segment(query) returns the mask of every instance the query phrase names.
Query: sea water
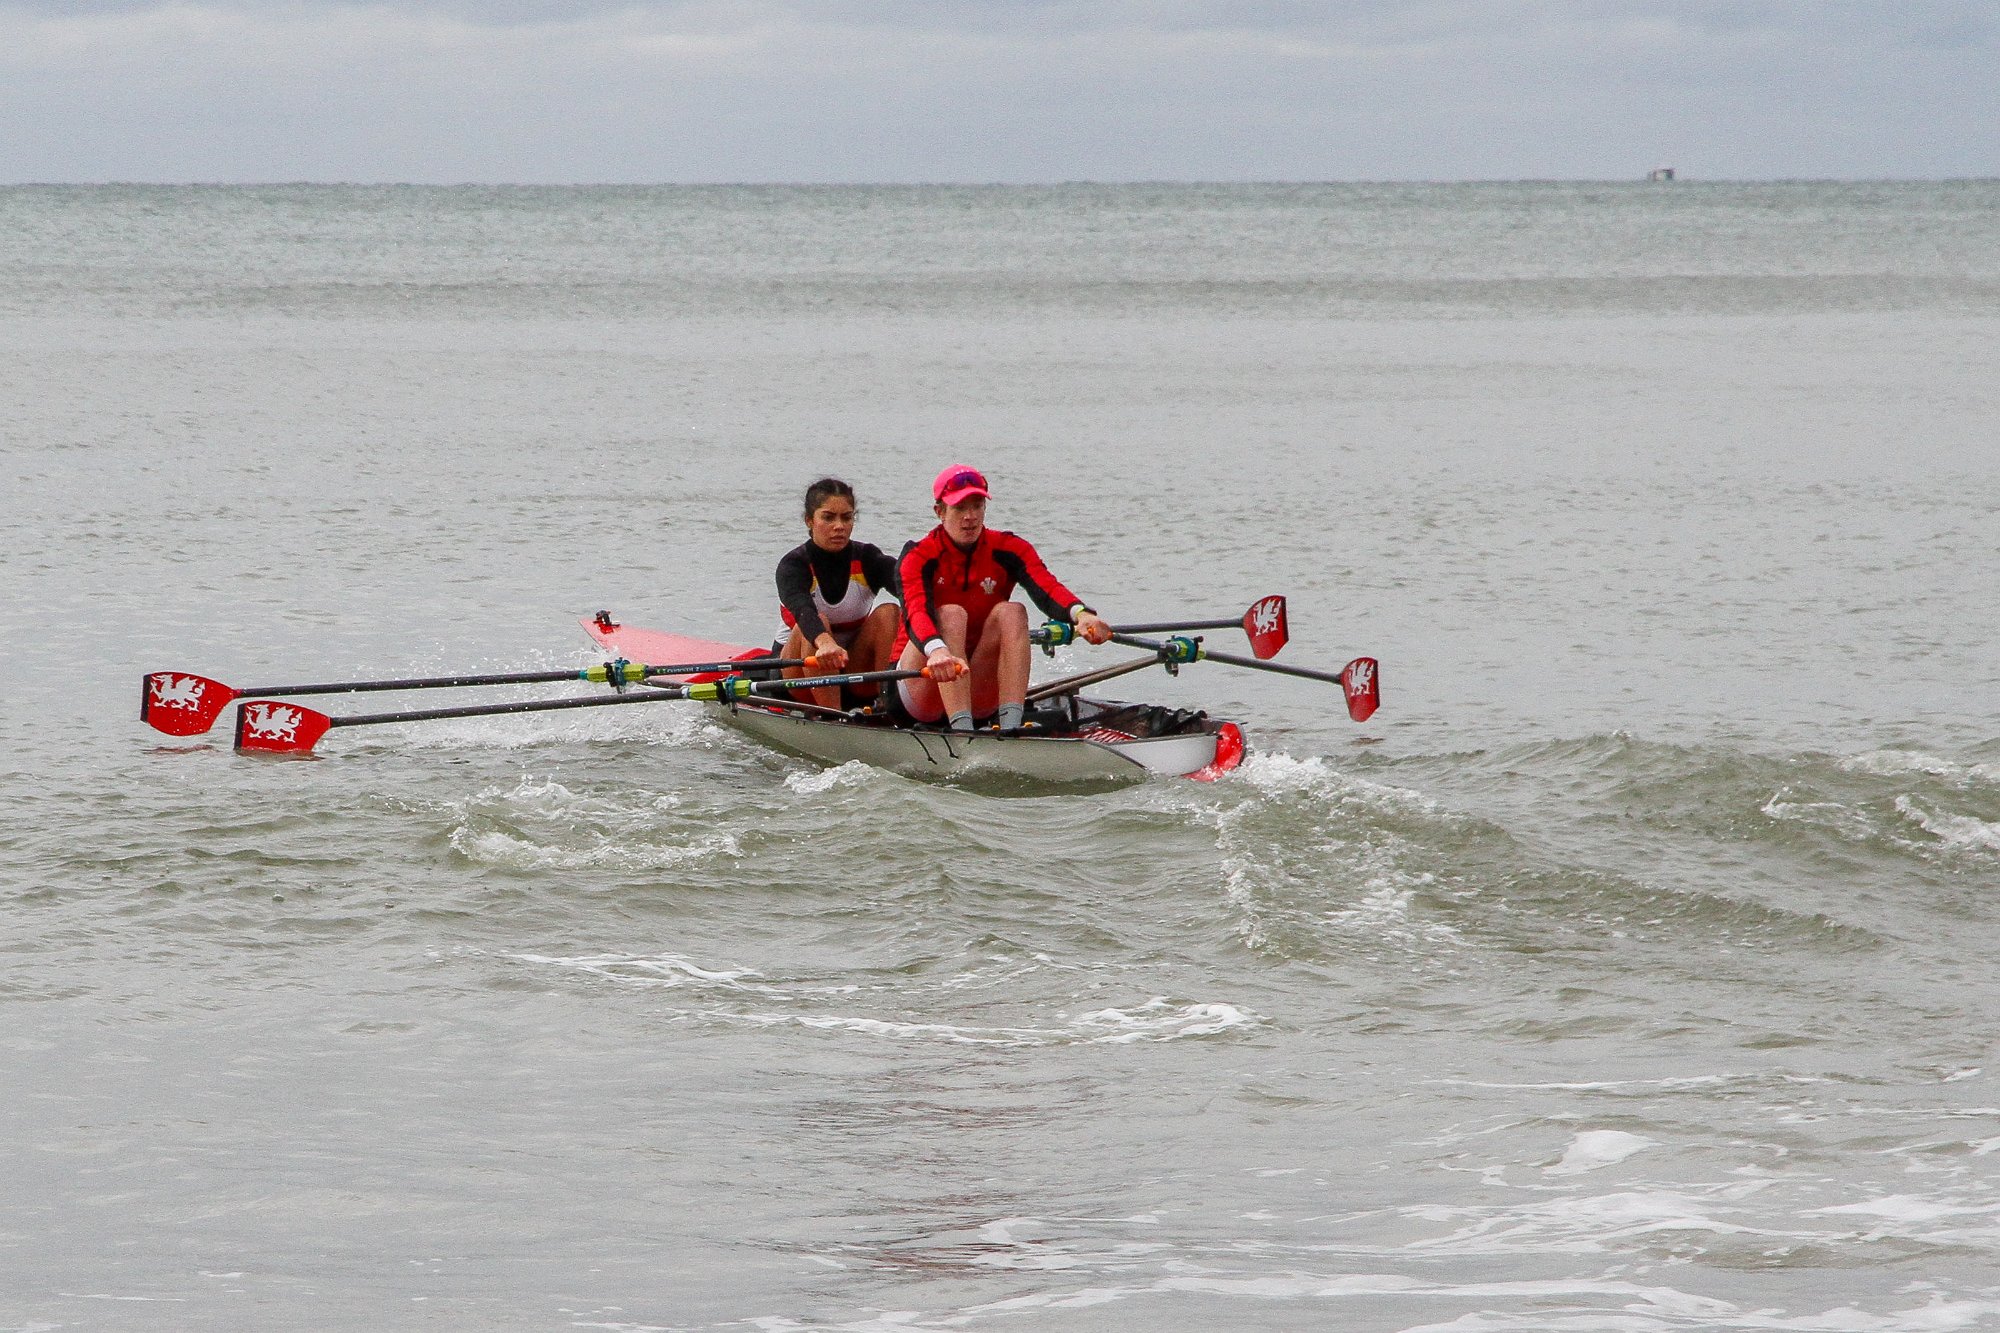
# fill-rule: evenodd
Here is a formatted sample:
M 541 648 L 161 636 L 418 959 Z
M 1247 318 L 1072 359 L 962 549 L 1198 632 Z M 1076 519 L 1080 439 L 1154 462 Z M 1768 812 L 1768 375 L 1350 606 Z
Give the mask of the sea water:
M 1917 1332 L 2000 1327 L 2000 463 L 2000 184 L 1684 183 L 990 188 L 5 188 L 0 204 L 0 1329 L 1272 1329 Z M 1356 726 L 1327 685 L 1210 664 L 1125 677 L 1102 691 L 1240 719 L 1254 753 L 1224 781 L 1005 797 L 773 754 L 688 703 L 335 730 L 308 761 L 234 757 L 225 732 L 176 741 L 138 722 L 141 673 L 190 670 L 236 685 L 585 665 L 589 613 L 747 645 L 773 628 L 773 564 L 800 536 L 804 485 L 831 471 L 859 488 L 862 537 L 892 550 L 930 525 L 928 479 L 956 461 L 988 472 L 992 512 L 1113 621 L 1234 615 L 1266 592 L 1290 597 L 1291 663 L 1381 659 L 1383 709 Z M 309 700 L 333 714 L 441 705 L 436 693 Z M 1118 649 L 1068 648 L 1042 674 L 1118 661 Z

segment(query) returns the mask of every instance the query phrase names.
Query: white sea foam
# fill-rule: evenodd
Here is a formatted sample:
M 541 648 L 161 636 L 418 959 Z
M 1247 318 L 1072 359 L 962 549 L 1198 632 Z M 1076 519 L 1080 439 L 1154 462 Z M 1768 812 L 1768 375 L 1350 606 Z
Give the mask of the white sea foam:
M 507 956 L 517 961 L 580 971 L 620 981 L 680 988 L 692 981 L 748 989 L 740 985 L 745 979 L 760 976 L 754 968 L 706 968 L 678 955 L 666 954 L 643 957 L 618 955 L 550 956 L 522 953 Z
M 1411 911 L 1416 891 L 1435 884 L 1437 878 L 1430 873 L 1394 870 L 1373 877 L 1364 883 L 1362 896 L 1349 906 L 1327 911 L 1322 918 L 1329 926 L 1376 941 L 1399 941 L 1428 948 L 1440 945 L 1463 945 L 1466 939 L 1458 929 L 1442 921 L 1419 921 Z
M 659 814 L 682 806 L 684 797 L 673 792 L 641 793 L 623 787 L 610 797 L 581 794 L 556 779 L 523 773 L 511 787 L 487 786 L 462 804 L 463 813 L 496 809 L 509 814 L 531 816 L 571 825 L 590 823 L 637 832 L 656 828 Z
M 2000 1300 L 1942 1299 L 1919 1284 L 1908 1293 L 1929 1298 L 1909 1309 L 1874 1312 L 1844 1305 L 1791 1316 L 1761 1304 L 1748 1306 L 1663 1285 L 1608 1278 L 1535 1279 L 1453 1283 L 1390 1273 L 1317 1273 L 1245 1274 L 1175 1262 L 1169 1271 L 1144 1281 L 1103 1282 L 1014 1295 L 953 1310 L 877 1312 L 846 1322 L 801 1324 L 784 1317 L 753 1318 L 741 1322 L 769 1333 L 801 1333 L 808 1328 L 836 1333 L 905 1333 L 995 1325 L 1013 1328 L 1021 1315 L 1097 1309 L 1122 1302 L 1145 1301 L 1156 1312 L 1162 1297 L 1197 1295 L 1288 1306 L 1323 1302 L 1319 1309 L 1299 1309 L 1288 1326 L 1336 1326 L 1341 1302 L 1409 1299 L 1413 1316 L 1443 1303 L 1479 1306 L 1444 1321 L 1399 1325 L 1405 1333 L 1684 1333 L 1723 1328 L 1779 1333 L 1952 1333 L 1984 1327 L 2000 1310 Z M 1116 1255 L 1098 1258 L 1099 1268 L 1128 1269 L 1134 1257 L 1121 1247 Z M 1084 1264 L 1038 1264 L 1061 1272 Z
M 1209 1036 L 1262 1024 L 1262 1018 L 1227 1004 L 1175 1004 L 1157 998 L 1132 1010 L 1106 1009 L 1045 1025 L 986 1025 L 824 1013 L 714 1012 L 689 1016 L 755 1026 L 791 1026 L 824 1031 L 839 1031 L 906 1041 L 934 1041 L 957 1045 L 1012 1046 L 1154 1042 Z
M 516 834 L 493 830 L 475 832 L 462 827 L 449 835 L 450 846 L 471 861 L 507 869 L 590 869 L 659 870 L 718 856 L 741 856 L 741 846 L 733 833 L 707 833 L 686 846 L 603 841 L 586 846 L 547 845 Z
M 1776 821 L 1798 823 L 1829 830 L 1842 837 L 1855 841 L 1865 840 L 1874 834 L 1874 822 L 1862 811 L 1838 802 L 1790 800 L 1791 788 L 1782 788 L 1759 808 L 1764 815 Z
M 1976 1217 L 2000 1217 L 2000 1203 L 1969 1203 L 1908 1195 L 1893 1195 L 1815 1210 L 1817 1214 L 1879 1217 L 1889 1222 L 1922 1225 L 1953 1219 Z
M 1404 835 L 1383 826 L 1379 816 L 1453 819 L 1433 800 L 1409 789 L 1371 782 L 1335 770 L 1326 760 L 1267 753 L 1245 767 L 1256 798 L 1214 812 L 1226 897 L 1238 912 L 1237 933 L 1250 949 L 1263 949 L 1285 927 L 1316 933 L 1331 931 L 1372 952 L 1386 945 L 1432 957 L 1437 947 L 1463 944 L 1461 933 L 1444 922 L 1421 920 L 1416 909 L 1416 893 L 1436 882 L 1434 874 L 1401 865 L 1410 843 Z M 1273 838 L 1273 819 L 1285 821 L 1284 836 Z
M 1911 797 L 1899 796 L 1894 804 L 1898 812 L 1951 849 L 1967 851 L 2000 851 L 2000 822 L 1988 822 L 1970 816 L 1927 810 Z
M 1412 1252 L 1462 1255 L 1557 1254 L 1592 1254 L 1618 1248 L 1625 1242 L 1662 1234 L 1785 1235 L 1732 1220 L 1726 1215 L 1744 1200 L 1769 1188 L 1768 1179 L 1735 1180 L 1697 1190 L 1630 1190 L 1594 1195 L 1564 1195 L 1506 1207 L 1433 1210 L 1436 1218 L 1463 1220 L 1457 1230 L 1407 1246 Z
M 899 1040 L 939 1041 L 949 1044 L 983 1046 L 1039 1046 L 1061 1041 L 1065 1034 L 1056 1029 L 1024 1027 L 986 1027 L 933 1022 L 903 1021 L 844 1015 L 751 1013 L 747 1014 L 713 1014 L 708 1017 L 755 1026 L 793 1026 L 816 1030 L 840 1031 Z
M 1614 1130 L 1593 1130 L 1577 1134 L 1559 1162 L 1546 1169 L 1549 1175 L 1580 1174 L 1618 1163 L 1654 1145 L 1656 1141 L 1642 1136 Z
M 1085 1030 L 1108 1028 L 1112 1031 L 1093 1039 L 1100 1042 L 1117 1043 L 1172 1040 L 1179 1037 L 1211 1035 L 1233 1029 L 1259 1026 L 1264 1020 L 1251 1012 L 1221 1003 L 1175 1005 L 1163 997 L 1156 997 L 1132 1010 L 1109 1008 L 1082 1015 L 1076 1020 Z
M 1884 776 L 1895 776 L 1915 773 L 1950 778 L 1960 778 L 1968 773 L 1967 767 L 1953 761 L 1916 751 L 1884 749 L 1851 756 L 1840 761 L 1837 766 L 1842 771 Z
M 1720 1075 L 1692 1075 L 1672 1078 L 1565 1081 L 1503 1082 L 1457 1078 L 1438 1078 L 1427 1081 L 1435 1083 L 1502 1090 L 1537 1090 L 1582 1091 L 1649 1089 L 1676 1090 L 1713 1087 L 1733 1082 L 1754 1082 L 1763 1080 L 1764 1075 L 1748 1075 L 1731 1078 Z M 1809 1078 L 1796 1080 L 1802 1082 L 1820 1082 L 1825 1080 Z
M 737 833 L 705 827 L 688 842 L 661 841 L 661 815 L 679 808 L 683 798 L 673 793 L 644 794 L 621 788 L 612 796 L 585 795 L 557 780 L 523 773 L 512 786 L 489 786 L 458 805 L 461 822 L 448 836 L 451 847 L 474 862 L 511 869 L 662 869 L 716 856 L 741 856 Z
M 1301 758 L 1277 752 L 1252 754 L 1238 771 L 1241 778 L 1266 795 L 1276 796 L 1303 793 L 1348 800 L 1383 809 L 1413 810 L 1435 815 L 1443 812 L 1437 801 L 1415 790 L 1376 782 L 1336 769 L 1325 758 L 1316 756 Z
M 788 789 L 799 795 L 820 795 L 830 791 L 851 789 L 863 786 L 880 777 L 880 771 L 858 761 L 850 761 L 828 769 L 795 771 L 786 775 L 784 781 Z

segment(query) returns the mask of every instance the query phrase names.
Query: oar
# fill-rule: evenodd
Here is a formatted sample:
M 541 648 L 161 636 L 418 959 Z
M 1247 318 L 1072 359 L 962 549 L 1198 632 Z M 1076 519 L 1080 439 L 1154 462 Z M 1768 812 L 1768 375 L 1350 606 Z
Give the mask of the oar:
M 1240 617 L 1119 625 L 1120 631 L 1127 634 L 1172 633 L 1194 630 L 1241 627 L 1249 640 L 1254 656 L 1261 660 L 1275 656 L 1289 640 L 1285 598 L 1281 595 L 1269 595 L 1258 600 Z M 1052 653 L 1055 647 L 1073 642 L 1076 636 L 1073 626 L 1051 622 L 1031 633 L 1031 639 Z
M 787 693 L 791 690 L 868 684 L 927 675 L 929 668 L 844 674 L 776 681 L 760 681 L 737 675 L 711 682 L 656 686 L 643 693 L 604 695 L 334 717 L 294 704 L 264 699 L 244 700 L 237 712 L 235 749 L 240 752 L 275 753 L 308 753 L 327 730 L 338 727 L 499 715 L 680 700 L 719 702 Z
M 1288 640 L 1286 600 L 1282 595 L 1268 595 L 1255 603 L 1239 618 L 1119 625 L 1120 631 L 1128 634 L 1177 633 L 1193 630 L 1242 627 L 1252 646 L 1253 655 L 1262 660 L 1275 656 Z
M 1350 716 L 1354 721 L 1365 721 L 1379 706 L 1379 664 L 1371 657 L 1354 658 L 1340 672 L 1332 673 L 1268 662 L 1210 650 L 1200 640 L 1172 639 L 1164 642 L 1146 639 L 1115 631 L 1111 640 L 1130 646 L 1150 649 L 1161 654 L 1162 660 L 1175 664 L 1205 660 L 1338 684 L 1343 687 Z
M 1034 702 L 1071 693 L 1116 677 L 1163 664 L 1161 657 L 1155 654 L 1120 664 L 1077 674 L 1044 683 L 1028 690 L 1025 697 L 1027 702 Z M 1224 622 L 1231 625 L 1235 622 Z
M 560 682 L 572 679 L 622 685 L 661 676 L 818 666 L 815 658 L 783 659 L 758 657 L 689 664 L 651 665 L 620 660 L 580 669 L 402 679 L 355 681 L 267 687 L 236 687 L 186 672 L 153 672 L 142 678 L 141 720 L 170 735 L 185 736 L 207 732 L 225 707 L 234 699 Z

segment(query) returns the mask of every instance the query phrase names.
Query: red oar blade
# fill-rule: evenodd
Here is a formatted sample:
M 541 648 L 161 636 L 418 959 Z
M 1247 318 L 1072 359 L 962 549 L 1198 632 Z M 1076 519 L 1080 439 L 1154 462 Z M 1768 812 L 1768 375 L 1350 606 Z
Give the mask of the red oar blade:
M 1356 722 L 1366 721 L 1379 707 L 1379 667 L 1375 658 L 1361 657 L 1351 661 L 1340 674 L 1350 716 Z
M 141 720 L 169 735 L 188 736 L 208 732 L 222 710 L 238 695 L 232 688 L 214 680 L 183 672 L 156 672 L 145 675 L 142 682 Z
M 1242 621 L 1243 628 L 1250 642 L 1253 654 L 1258 660 L 1266 660 L 1276 655 L 1288 641 L 1288 629 L 1285 598 L 1281 595 L 1269 595 L 1253 604 Z
M 238 710 L 234 748 L 239 752 L 272 753 L 307 753 L 333 723 L 333 718 L 298 705 L 267 700 L 254 700 L 243 703 Z

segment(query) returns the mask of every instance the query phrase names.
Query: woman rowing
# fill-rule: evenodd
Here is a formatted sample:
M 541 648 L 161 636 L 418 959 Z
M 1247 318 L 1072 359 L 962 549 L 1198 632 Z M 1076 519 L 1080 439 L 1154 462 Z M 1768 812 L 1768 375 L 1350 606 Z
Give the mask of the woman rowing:
M 784 625 L 775 651 L 785 659 L 813 658 L 814 666 L 785 668 L 785 677 L 882 670 L 891 659 L 900 618 L 895 605 L 874 606 L 878 593 L 897 590 L 897 563 L 875 545 L 851 539 L 858 509 L 852 486 L 829 476 L 813 483 L 806 492 L 803 512 L 809 539 L 781 558 L 775 575 Z M 838 708 L 842 706 L 841 689 L 829 686 L 805 692 L 822 707 Z
M 934 511 L 940 522 L 928 535 L 906 547 L 898 564 L 904 615 L 896 646 L 898 669 L 930 669 L 930 678 L 908 678 L 897 683 L 903 707 L 919 724 L 946 721 L 953 730 L 972 730 L 976 720 L 991 718 L 1002 731 L 1013 731 L 1022 725 L 1031 661 L 1027 608 L 1011 599 L 1017 585 L 1051 618 L 1069 623 L 1093 645 L 1108 641 L 1113 629 L 1050 573 L 1031 544 L 1012 533 L 988 528 L 985 521 L 989 490 L 982 473 L 957 464 L 942 471 L 933 482 Z

